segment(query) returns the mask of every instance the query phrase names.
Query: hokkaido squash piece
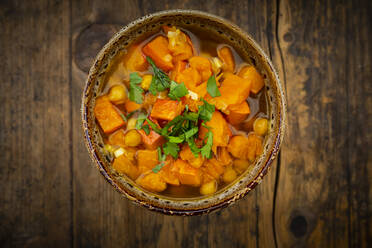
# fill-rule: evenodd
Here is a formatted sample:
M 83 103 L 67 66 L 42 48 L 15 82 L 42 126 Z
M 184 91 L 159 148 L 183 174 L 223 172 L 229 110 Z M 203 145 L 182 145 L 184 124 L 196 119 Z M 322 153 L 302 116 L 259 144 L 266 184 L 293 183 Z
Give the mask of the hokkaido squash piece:
M 230 129 L 225 119 L 222 115 L 218 110 L 215 110 L 212 116 L 211 120 L 206 122 L 206 125 L 210 127 L 213 134 L 213 142 L 212 149 L 215 154 L 217 153 L 217 147 L 225 147 L 227 146 L 229 142 L 229 138 L 230 138 L 232 134 Z M 200 128 L 199 137 L 203 140 L 208 131 L 208 129 L 201 125 L 200 124 Z
M 227 110 L 229 113 L 229 115 L 227 117 L 228 121 L 232 124 L 234 125 L 238 124 L 242 122 L 247 118 L 250 113 L 250 109 L 248 103 L 245 101 L 241 102 L 243 103 L 231 105 L 227 108 Z
M 196 168 L 198 168 L 202 166 L 204 162 L 204 159 L 199 153 L 197 157 L 195 157 L 190 148 L 188 145 L 184 145 L 181 150 L 179 154 L 181 159 L 188 162 L 190 165 Z
M 181 184 L 193 186 L 200 186 L 201 182 L 201 170 L 190 165 L 186 162 L 180 159 L 178 159 L 173 163 L 173 167 L 171 169 L 177 176 L 178 177 Z
M 123 126 L 125 122 L 113 105 L 109 100 L 107 96 L 103 96 L 96 99 L 96 102 L 94 110 L 95 117 L 97 120 L 104 133 L 110 133 L 118 129 Z
M 165 182 L 172 185 L 179 186 L 180 184 L 180 182 L 176 174 L 176 173 L 171 170 L 173 165 L 173 161 L 166 161 L 165 164 L 158 173 L 162 177 Z
M 134 180 L 139 176 L 139 172 L 137 167 L 124 155 L 122 155 L 114 159 L 114 161 L 112 165 L 115 170 L 120 173 L 125 174 L 133 180 Z
M 174 68 L 172 61 L 173 58 L 170 51 L 168 48 L 168 41 L 165 37 L 160 35 L 155 38 L 147 44 L 142 48 L 143 53 L 148 56 L 153 60 L 157 67 L 167 72 L 168 71 Z
M 193 89 L 193 93 L 194 91 L 197 95 L 198 94 L 199 99 L 200 97 L 204 98 L 207 94 L 207 82 L 204 82 L 200 84 Z
M 228 165 L 232 163 L 232 159 L 227 149 L 227 147 L 219 147 L 217 151 L 217 160 L 224 166 Z
M 190 67 L 186 69 L 181 73 L 179 75 L 176 82 L 181 83 L 183 82 L 188 89 L 194 91 L 195 87 L 201 83 L 201 77 L 199 73 L 196 69 Z
M 203 166 L 202 168 L 201 166 L 202 176 L 202 184 L 204 184 L 212 181 L 216 179 L 208 173 L 208 171 L 207 167 Z
M 263 149 L 262 138 L 254 133 L 250 133 L 247 138 L 248 142 L 248 145 L 246 157 L 249 161 L 254 161 L 254 159 L 262 153 Z
M 169 43 L 168 47 L 171 52 L 173 56 L 173 61 L 175 62 L 183 60 L 186 60 L 193 56 L 193 47 L 191 41 L 187 35 L 179 29 L 175 27 L 174 27 L 167 29 L 166 27 L 164 30 L 167 35 L 169 42 Z
M 167 187 L 167 185 L 166 183 L 161 176 L 157 173 L 152 172 L 148 172 L 148 173 L 143 174 L 137 178 L 136 183 L 140 185 L 142 187 L 150 191 L 155 192 L 160 192 L 164 191 Z
M 236 135 L 231 138 L 229 143 L 228 146 L 228 151 L 236 158 L 242 159 L 246 158 L 246 157 L 248 150 L 248 141 L 247 137 L 240 135 Z
M 151 127 L 150 128 L 150 133 L 148 134 L 147 135 L 143 129 L 137 130 L 141 135 L 142 139 L 142 143 L 144 144 L 145 148 L 150 150 L 154 150 L 164 142 L 163 136 L 160 135 L 154 131 L 153 131 Z M 152 119 L 153 122 L 158 126 L 159 126 L 157 121 Z M 143 125 L 147 125 L 148 124 L 146 120 Z
M 158 164 L 159 164 L 157 150 L 138 150 L 136 154 L 137 158 L 137 163 L 138 167 L 142 173 L 148 170 L 150 170 Z
M 157 99 L 154 105 L 153 106 L 151 113 L 151 117 L 156 119 L 167 120 L 169 121 L 174 119 L 176 116 L 180 115 L 184 108 L 184 106 L 181 101 L 171 100 L 161 99 Z
M 206 100 L 211 104 L 215 105 L 219 110 L 225 111 L 229 105 L 240 104 L 248 98 L 251 86 L 251 81 L 247 80 L 233 74 L 227 74 L 225 78 L 222 83 L 221 87 L 218 88 L 222 96 L 215 97 L 213 98 L 208 95 L 206 96 Z
M 251 83 L 251 91 L 255 94 L 257 94 L 264 86 L 264 80 L 260 73 L 258 72 L 254 66 L 244 66 L 240 71 L 238 75 L 243 78 L 249 80 Z
M 141 104 L 137 104 L 136 102 L 128 100 L 128 101 L 125 102 L 125 108 L 128 114 L 129 113 L 130 113 L 136 110 L 141 109 L 142 105 Z
M 121 129 L 111 134 L 108 139 L 109 144 L 118 146 L 123 147 L 125 147 L 124 136 L 125 138 L 125 133 L 123 129 Z
M 128 52 L 124 57 L 124 67 L 132 71 L 143 71 L 147 70 L 148 66 L 148 64 L 139 46 L 138 45 L 134 45 L 133 47 L 132 45 Z
M 212 74 L 212 70 L 210 61 L 207 58 L 199 56 L 194 56 L 189 59 L 189 63 L 191 68 L 193 68 L 197 70 L 201 76 L 202 82 L 207 81 Z
M 192 99 L 189 95 L 186 96 L 181 98 L 181 100 L 184 106 L 188 105 L 190 111 L 194 112 L 198 112 L 199 105 L 200 106 L 204 104 L 203 102 L 199 100 L 196 100 Z
M 223 63 L 222 68 L 226 71 L 232 72 L 233 73 L 235 69 L 235 61 L 232 52 L 230 48 L 226 46 L 225 46 L 217 50 L 218 56 L 222 61 Z
M 175 61 L 175 66 L 171 72 L 170 73 L 170 79 L 175 81 L 178 82 L 178 78 L 179 76 L 186 68 L 187 63 L 184 61 L 177 61 L 176 63 Z
M 206 173 L 208 174 L 215 179 L 217 179 L 224 173 L 225 169 L 223 165 L 218 161 L 215 159 L 210 159 L 205 162 L 204 167 L 205 168 L 204 173 Z

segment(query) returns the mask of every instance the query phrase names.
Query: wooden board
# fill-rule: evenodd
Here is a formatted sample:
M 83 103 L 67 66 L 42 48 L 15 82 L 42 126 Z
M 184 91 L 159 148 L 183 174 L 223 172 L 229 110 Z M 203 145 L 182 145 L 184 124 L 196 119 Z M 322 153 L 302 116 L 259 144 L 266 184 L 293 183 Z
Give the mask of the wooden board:
M 371 144 L 371 74 L 372 5 L 369 0 L 356 3 L 349 1 L 205 1 L 139 1 L 88 0 L 82 1 L 60 1 L 0 2 L 0 57 L 3 64 L 0 68 L 0 114 L 0 159 L 0 243 L 7 247 L 199 247 L 366 247 L 372 242 L 371 213 L 372 192 L 369 183 L 372 179 L 370 150 Z M 136 206 L 118 194 L 102 177 L 92 163 L 84 146 L 80 123 L 80 107 L 81 95 L 90 65 L 98 51 L 119 28 L 142 15 L 166 9 L 200 9 L 230 19 L 251 35 L 271 57 L 285 86 L 288 103 L 288 130 L 278 162 L 255 190 L 236 204 L 222 211 L 205 216 L 191 217 L 174 217 L 157 214 Z

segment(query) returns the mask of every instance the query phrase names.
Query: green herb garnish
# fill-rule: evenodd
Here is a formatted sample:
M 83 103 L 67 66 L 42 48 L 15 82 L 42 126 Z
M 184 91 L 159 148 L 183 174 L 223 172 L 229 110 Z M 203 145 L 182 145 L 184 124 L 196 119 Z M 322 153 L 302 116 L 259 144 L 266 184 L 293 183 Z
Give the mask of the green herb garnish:
M 214 75 L 213 75 L 208 79 L 207 84 L 207 92 L 211 95 L 209 96 L 216 97 L 221 96 L 221 94 L 217 86 L 216 80 Z
M 137 118 L 136 124 L 135 128 L 138 130 L 140 130 L 141 129 L 143 124 L 147 117 L 147 115 L 143 113 L 140 113 L 138 117 Z
M 150 126 L 148 125 L 143 125 L 142 128 L 145 132 L 147 136 L 148 135 L 150 134 Z
M 142 82 L 142 78 L 137 74 L 139 73 L 135 72 L 130 74 L 129 100 L 136 102 L 137 104 L 141 104 L 143 101 L 143 97 L 142 93 L 145 91 L 138 85 Z
M 161 135 L 161 130 L 154 122 L 147 118 L 146 119 L 146 120 L 149 125 L 152 129 L 152 130 Z
M 178 153 L 180 149 L 178 145 L 176 143 L 172 143 L 168 141 L 168 142 L 163 145 L 163 151 L 165 155 L 170 155 L 174 157 L 176 160 L 178 157 Z
M 170 88 L 168 95 L 172 100 L 178 100 L 182 97 L 188 94 L 188 90 L 184 84 L 184 83 L 179 84 L 173 81 L 171 81 Z
M 211 158 L 212 153 L 211 152 L 212 147 L 213 143 L 213 134 L 210 130 L 206 135 L 206 137 L 207 141 L 205 145 L 200 149 L 202 157 L 209 158 L 207 159 Z
M 149 89 L 150 92 L 154 95 L 156 95 L 158 91 L 159 92 L 163 91 L 169 88 L 170 86 L 170 80 L 166 73 L 164 72 L 156 66 L 154 62 L 151 58 L 147 56 L 146 58 L 149 63 L 152 67 L 154 75 L 151 82 Z
M 204 103 L 203 105 L 199 106 L 199 118 L 203 120 L 207 121 L 211 120 L 213 114 L 215 110 L 215 106 L 209 103 L 203 99 L 202 99 Z

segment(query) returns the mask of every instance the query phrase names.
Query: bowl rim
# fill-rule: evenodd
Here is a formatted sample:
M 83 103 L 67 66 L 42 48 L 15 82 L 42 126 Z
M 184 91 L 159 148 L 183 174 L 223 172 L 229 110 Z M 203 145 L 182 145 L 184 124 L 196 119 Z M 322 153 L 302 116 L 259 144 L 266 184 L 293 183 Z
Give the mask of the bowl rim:
M 99 170 L 104 178 L 124 197 L 134 203 L 153 211 L 169 215 L 176 215 L 189 216 L 205 214 L 219 209 L 223 209 L 241 199 L 260 183 L 262 179 L 267 173 L 278 154 L 284 137 L 286 117 L 286 100 L 282 85 L 277 72 L 268 56 L 258 44 L 250 35 L 235 24 L 226 19 L 209 13 L 197 10 L 172 9 L 151 13 L 144 16 L 140 17 L 124 26 L 114 35 L 110 39 L 104 46 L 97 55 L 89 71 L 85 84 L 82 95 L 81 109 L 82 127 L 84 134 L 84 142 L 88 150 L 91 159 Z M 148 201 L 137 198 L 124 188 L 120 187 L 107 172 L 98 155 L 99 151 L 95 147 L 88 129 L 88 122 L 86 101 L 88 97 L 88 90 L 95 72 L 95 67 L 99 61 L 103 58 L 107 49 L 111 47 L 122 34 L 127 30 L 148 19 L 155 17 L 160 17 L 166 15 L 178 15 L 183 14 L 195 15 L 224 23 L 228 28 L 233 29 L 250 41 L 250 45 L 260 54 L 263 56 L 263 60 L 267 63 L 275 80 L 275 85 L 279 94 L 279 100 L 277 108 L 279 113 L 279 122 L 278 129 L 273 141 L 273 148 L 269 152 L 266 160 L 264 164 L 250 182 L 244 186 L 243 193 L 236 192 L 231 196 L 220 202 L 215 203 L 210 206 L 193 209 L 181 209 L 161 207 L 155 205 Z

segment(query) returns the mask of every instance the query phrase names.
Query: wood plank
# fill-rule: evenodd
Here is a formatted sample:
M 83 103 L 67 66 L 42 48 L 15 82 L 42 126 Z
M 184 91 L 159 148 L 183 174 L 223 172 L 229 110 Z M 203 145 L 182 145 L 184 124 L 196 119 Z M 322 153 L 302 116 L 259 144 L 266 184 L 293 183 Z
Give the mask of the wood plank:
M 108 247 L 122 244 L 126 244 L 130 247 L 162 247 L 166 246 L 183 247 L 207 247 L 230 246 L 241 247 L 246 246 L 255 247 L 259 244 L 271 246 L 274 239 L 272 229 L 272 204 L 275 175 L 275 164 L 269 175 L 257 189 L 235 205 L 223 211 L 206 216 L 186 218 L 180 217 L 163 216 L 135 206 L 123 198 L 111 188 L 99 174 L 90 162 L 85 148 L 82 142 L 82 133 L 73 131 L 74 149 L 74 203 L 74 225 L 75 245 L 79 246 L 96 245 Z M 96 42 L 90 39 L 91 46 L 86 49 L 104 44 L 108 33 L 112 32 L 114 24 L 125 24 L 144 14 L 155 12 L 164 9 L 189 8 L 202 10 L 222 16 L 235 22 L 244 29 L 252 34 L 255 39 L 269 52 L 269 47 L 265 29 L 268 24 L 266 14 L 271 12 L 265 4 L 258 4 L 254 2 L 241 6 L 237 2 L 225 3 L 222 10 L 216 0 L 203 3 L 176 1 L 162 1 L 158 2 L 144 1 L 137 5 L 133 2 L 122 2 L 114 4 L 110 1 L 94 1 L 89 4 L 82 1 L 73 3 L 72 10 L 72 25 L 74 53 L 72 74 L 73 80 L 73 104 L 75 111 L 73 115 L 75 128 L 73 130 L 79 130 L 79 117 L 78 107 L 80 103 L 80 96 L 86 77 L 87 65 L 95 52 L 85 52 L 77 50 L 79 39 L 88 39 L 93 37 L 88 34 L 94 30 L 102 35 L 96 35 Z M 246 16 L 247 11 L 252 14 Z M 90 26 L 93 22 L 98 24 Z M 258 25 L 263 20 L 262 26 Z
M 2 247 L 65 247 L 71 245 L 71 215 L 70 194 L 71 190 L 70 151 L 71 146 L 70 134 L 69 69 L 69 26 L 69 2 L 31 1 L 2 1 L 0 9 L 0 28 L 1 32 L 0 41 L 1 53 L 0 82 L 0 151 L 1 164 L 0 169 L 0 220 L 0 241 Z
M 349 1 L 330 2 L 308 1 L 280 1 L 277 36 L 279 44 L 275 51 L 275 61 L 283 66 L 285 72 L 284 77 L 288 102 L 288 130 L 282 150 L 280 175 L 278 183 L 275 218 L 277 237 L 279 247 L 367 247 L 371 242 L 371 228 L 370 181 L 372 177 L 371 165 L 372 161 L 367 148 L 371 146 L 371 134 L 367 131 L 371 126 L 371 47 L 371 2 L 363 1 L 356 3 Z

